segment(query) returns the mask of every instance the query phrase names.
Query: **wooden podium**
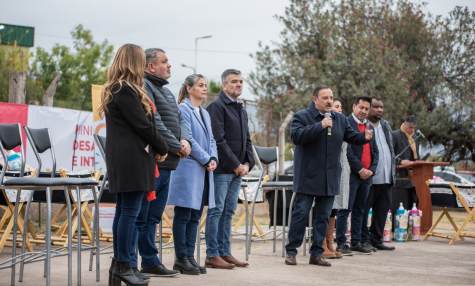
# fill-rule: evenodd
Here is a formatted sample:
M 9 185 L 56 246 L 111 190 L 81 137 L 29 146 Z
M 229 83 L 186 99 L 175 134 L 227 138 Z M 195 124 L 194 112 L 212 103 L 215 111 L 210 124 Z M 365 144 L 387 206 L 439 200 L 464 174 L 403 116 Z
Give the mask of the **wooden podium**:
M 421 234 L 425 234 L 432 226 L 432 204 L 430 192 L 426 181 L 433 178 L 433 166 L 446 166 L 450 164 L 447 162 L 438 162 L 416 161 L 412 161 L 411 163 L 403 165 L 399 165 L 398 168 L 406 168 L 412 170 L 411 180 L 415 188 L 419 203 L 418 206 L 422 212 L 421 223 Z M 412 206 L 408 206 L 409 208 Z

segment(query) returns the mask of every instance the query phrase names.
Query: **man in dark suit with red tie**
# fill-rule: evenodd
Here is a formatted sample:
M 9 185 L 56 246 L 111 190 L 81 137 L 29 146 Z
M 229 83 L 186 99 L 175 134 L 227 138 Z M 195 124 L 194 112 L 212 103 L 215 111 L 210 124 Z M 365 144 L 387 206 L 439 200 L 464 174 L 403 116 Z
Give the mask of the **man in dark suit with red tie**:
M 374 248 L 368 244 L 362 244 L 361 233 L 362 235 L 362 223 L 367 220 L 364 219 L 368 196 L 371 184 L 371 179 L 375 172 L 377 167 L 379 157 L 377 146 L 373 137 L 371 141 L 363 145 L 349 145 L 347 151 L 347 156 L 351 170 L 350 181 L 349 209 L 339 211 L 337 218 L 337 243 L 339 249 L 347 248 L 345 233 L 347 228 L 347 217 L 351 211 L 351 250 L 370 255 Z M 371 98 L 367 97 L 357 97 L 353 104 L 353 112 L 348 118 L 349 124 L 353 129 L 362 133 L 369 129 L 367 119 L 371 104 Z

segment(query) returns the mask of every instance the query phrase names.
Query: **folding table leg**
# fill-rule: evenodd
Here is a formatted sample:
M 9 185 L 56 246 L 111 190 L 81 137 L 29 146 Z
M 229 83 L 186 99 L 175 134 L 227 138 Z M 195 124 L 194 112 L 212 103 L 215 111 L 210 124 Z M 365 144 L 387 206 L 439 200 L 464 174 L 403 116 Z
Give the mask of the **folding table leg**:
M 16 200 L 14 208 L 13 217 L 13 237 L 12 256 L 12 260 L 11 281 L 11 285 L 13 286 L 15 285 L 16 267 L 16 250 L 17 236 L 18 222 L 20 199 L 21 189 L 17 189 L 17 193 Z
M 471 211 L 467 214 L 462 225 L 459 228 L 452 238 L 449 242 L 449 243 L 451 246 L 454 242 L 456 238 L 460 238 L 463 236 L 463 232 L 467 224 L 473 219 L 475 219 L 475 207 L 473 207 Z
M 273 253 L 277 252 L 276 251 L 276 244 L 277 234 L 276 236 L 277 230 L 277 208 L 278 194 L 278 190 L 275 190 L 274 192 L 274 196 L 273 213 Z
M 93 187 L 95 188 L 92 190 L 94 198 L 95 209 L 93 221 L 93 238 L 95 241 L 95 243 L 93 243 L 94 247 L 90 249 L 95 249 L 96 257 L 96 282 L 100 282 L 100 249 L 99 228 L 99 200 L 97 196 L 97 187 Z
M 51 202 L 51 191 L 49 187 L 46 188 L 47 210 L 46 231 L 46 285 L 49 286 L 51 283 L 51 213 L 52 209 Z
M 286 234 L 286 189 L 284 188 L 282 189 L 283 203 L 282 224 L 282 257 L 285 257 L 285 252 Z
M 68 265 L 68 286 L 72 286 L 72 256 L 73 252 L 72 247 L 73 236 L 72 227 L 72 210 L 70 198 L 68 195 L 68 191 L 65 187 L 64 193 L 66 202 L 67 216 L 67 227 L 68 235 L 67 239 Z
M 82 252 L 81 254 L 82 247 L 81 240 L 82 236 L 81 221 L 82 214 L 81 216 L 81 189 L 78 187 L 76 187 L 77 199 L 76 198 L 77 208 L 77 285 L 81 285 L 81 258 Z
M 25 252 L 26 243 L 27 237 L 27 232 L 28 226 L 27 226 L 29 219 L 29 212 L 34 192 L 34 190 L 29 197 L 27 202 L 24 219 L 23 224 L 22 242 L 21 253 L 22 257 Z M 20 282 L 24 281 L 23 280 L 24 264 L 23 258 L 20 264 L 19 281 Z

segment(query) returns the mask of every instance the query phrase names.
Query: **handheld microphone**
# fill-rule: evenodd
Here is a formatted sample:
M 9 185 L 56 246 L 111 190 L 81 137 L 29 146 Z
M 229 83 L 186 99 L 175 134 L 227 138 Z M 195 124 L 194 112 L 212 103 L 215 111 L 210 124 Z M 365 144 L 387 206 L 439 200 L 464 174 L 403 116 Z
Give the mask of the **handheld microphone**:
M 324 115 L 325 118 L 331 118 L 331 114 L 330 112 L 326 112 Z M 327 136 L 331 136 L 331 127 L 327 127 Z
M 420 129 L 419 128 L 416 132 L 417 136 L 420 136 L 424 138 L 425 139 L 427 139 L 423 133 L 422 133 Z

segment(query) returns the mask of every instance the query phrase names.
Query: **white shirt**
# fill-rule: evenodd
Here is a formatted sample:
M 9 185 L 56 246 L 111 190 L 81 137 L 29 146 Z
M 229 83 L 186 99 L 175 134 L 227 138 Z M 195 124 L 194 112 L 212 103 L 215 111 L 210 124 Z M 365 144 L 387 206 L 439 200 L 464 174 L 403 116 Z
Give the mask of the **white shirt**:
M 392 173 L 391 175 L 392 169 L 391 154 L 388 143 L 385 136 L 384 131 L 380 122 L 375 123 L 371 123 L 373 127 L 374 131 L 374 136 L 378 149 L 379 158 L 375 174 L 373 177 L 373 184 L 390 184 L 392 177 Z

